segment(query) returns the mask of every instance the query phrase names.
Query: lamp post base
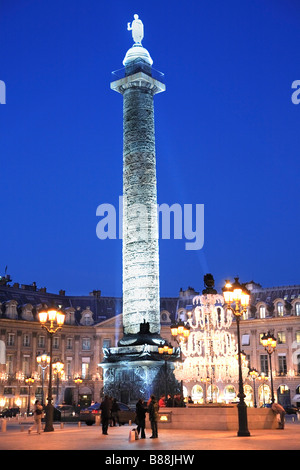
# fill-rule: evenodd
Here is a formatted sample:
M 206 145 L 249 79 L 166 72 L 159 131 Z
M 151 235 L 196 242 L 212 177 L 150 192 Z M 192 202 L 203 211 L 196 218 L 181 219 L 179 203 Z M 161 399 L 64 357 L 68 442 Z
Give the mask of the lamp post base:
M 46 407 L 45 409 L 46 413 L 45 425 L 44 432 L 50 432 L 54 431 L 53 422 L 54 407 L 53 406 L 50 402 Z
M 242 436 L 246 437 L 251 435 L 248 429 L 247 414 L 247 407 L 245 403 L 240 403 L 237 405 L 238 411 L 238 418 L 239 428 L 237 434 L 238 436 Z

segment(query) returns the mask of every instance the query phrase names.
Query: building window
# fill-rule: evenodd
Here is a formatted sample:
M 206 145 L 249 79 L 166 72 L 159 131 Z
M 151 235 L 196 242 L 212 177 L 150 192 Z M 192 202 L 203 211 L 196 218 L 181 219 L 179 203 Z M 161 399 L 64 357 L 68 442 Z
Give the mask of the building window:
M 30 335 L 28 334 L 24 334 L 23 337 L 23 346 L 25 347 L 29 347 L 30 345 Z
M 266 355 L 260 355 L 260 366 L 261 372 L 262 372 L 266 375 L 268 375 L 268 356 Z
M 107 338 L 105 339 L 103 339 L 103 348 L 110 348 L 111 346 L 111 340 Z
M 82 350 L 90 350 L 91 348 L 91 343 L 90 338 L 83 338 L 82 341 Z
M 15 342 L 15 334 L 13 333 L 8 333 L 7 342 L 7 346 L 14 346 Z
M 287 369 L 286 356 L 284 355 L 279 355 L 278 357 L 279 371 L 279 375 L 286 375 L 287 373 Z
M 71 360 L 67 358 L 66 367 L 66 374 L 69 379 L 72 375 L 72 362 Z
M 59 337 L 53 337 L 53 349 L 59 349 Z
M 297 343 L 300 343 L 300 331 L 296 331 L 296 333 L 295 338 Z
M 286 333 L 283 331 L 279 331 L 277 334 L 278 343 L 281 344 L 287 343 L 286 342 Z
M 278 302 L 277 305 L 277 312 L 278 316 L 282 317 L 284 313 L 284 307 L 282 302 Z
M 90 358 L 86 357 L 88 358 L 82 358 L 81 376 L 84 379 L 88 379 L 89 377 L 89 372 Z
M 296 316 L 300 316 L 300 304 L 298 301 L 295 305 L 295 314 Z
M 248 334 L 243 334 L 242 337 L 242 346 L 249 346 L 250 344 L 250 335 Z
M 68 350 L 72 350 L 73 348 L 73 343 L 72 338 L 67 338 L 66 347 Z
M 22 371 L 25 377 L 27 377 L 31 374 L 30 367 L 30 356 L 23 356 L 23 358 Z
M 266 316 L 266 308 L 264 306 L 260 306 L 259 311 L 259 315 L 260 319 L 264 319 Z
M 93 324 L 93 321 L 92 314 L 93 313 L 89 312 L 85 314 L 84 313 L 82 320 L 82 324 L 86 326 L 89 326 Z
M 11 355 L 7 355 L 6 369 L 6 373 L 9 375 L 12 375 L 13 373 L 13 356 Z
M 38 340 L 38 348 L 43 348 L 44 350 L 46 342 L 45 340 L 45 336 L 39 335 Z

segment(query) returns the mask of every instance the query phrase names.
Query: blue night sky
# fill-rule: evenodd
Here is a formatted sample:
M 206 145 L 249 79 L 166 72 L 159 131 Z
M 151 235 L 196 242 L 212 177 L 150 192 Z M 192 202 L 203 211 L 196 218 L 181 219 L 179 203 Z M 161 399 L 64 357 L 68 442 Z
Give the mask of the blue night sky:
M 67 294 L 86 295 L 93 289 L 100 289 L 103 295 L 122 295 L 121 240 L 99 240 L 96 236 L 96 208 L 104 202 L 117 206 L 122 190 L 122 96 L 110 90 L 111 72 L 121 68 L 124 55 L 133 43 L 127 24 L 137 12 L 144 23 L 145 31 L 143 46 L 148 49 L 154 61 L 153 67 L 165 74 L 166 92 L 155 96 L 158 203 L 205 205 L 204 248 L 199 251 L 185 251 L 185 240 L 160 240 L 161 296 L 176 296 L 181 288 L 191 286 L 200 291 L 203 287 L 203 274 L 213 273 L 218 289 L 226 278 L 239 275 L 242 282 L 254 279 L 265 287 L 300 283 L 299 262 L 299 192 L 300 106 L 292 103 L 292 82 L 300 79 L 300 4 L 298 0 L 214 0 L 167 1 L 33 0 L 0 0 L 1 79 L 6 83 L 6 105 L 1 106 L 1 221 L 0 272 L 4 275 L 5 265 L 14 282 L 30 284 L 34 281 L 52 293 L 64 288 Z

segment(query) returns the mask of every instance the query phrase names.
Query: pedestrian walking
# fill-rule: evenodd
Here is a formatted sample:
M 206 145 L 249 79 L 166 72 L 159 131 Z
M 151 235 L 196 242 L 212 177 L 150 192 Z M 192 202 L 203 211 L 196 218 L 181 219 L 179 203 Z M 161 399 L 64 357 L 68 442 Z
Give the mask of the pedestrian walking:
M 144 401 L 141 397 L 137 402 L 136 407 L 136 413 L 137 429 L 138 436 L 141 430 L 141 439 L 142 439 L 146 438 L 145 431 L 145 421 L 147 409 L 145 405 Z
M 117 402 L 116 398 L 114 398 L 112 402 L 111 413 L 112 426 L 116 426 L 116 423 L 119 424 L 119 414 L 120 408 Z
M 157 438 L 158 436 L 157 425 L 159 406 L 155 396 L 151 394 L 151 400 L 148 409 L 149 415 L 149 419 L 151 424 L 152 434 L 149 438 Z
M 36 426 L 37 432 L 39 434 L 41 434 L 42 427 L 41 422 L 43 414 L 43 408 L 38 399 L 35 401 L 34 412 L 34 423 L 28 430 L 29 435 Z
M 108 395 L 106 395 L 100 405 L 101 414 L 102 430 L 102 434 L 104 435 L 108 435 L 108 431 L 107 433 L 111 412 L 111 408 L 112 404 L 110 399 L 109 399 Z

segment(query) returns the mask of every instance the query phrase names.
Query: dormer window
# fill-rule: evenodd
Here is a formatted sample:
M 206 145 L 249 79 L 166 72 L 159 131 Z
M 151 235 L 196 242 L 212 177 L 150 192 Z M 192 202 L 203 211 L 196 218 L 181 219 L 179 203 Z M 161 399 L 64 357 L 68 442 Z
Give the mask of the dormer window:
M 282 317 L 284 314 L 284 307 L 282 302 L 278 302 L 277 305 L 277 313 L 279 317 Z

